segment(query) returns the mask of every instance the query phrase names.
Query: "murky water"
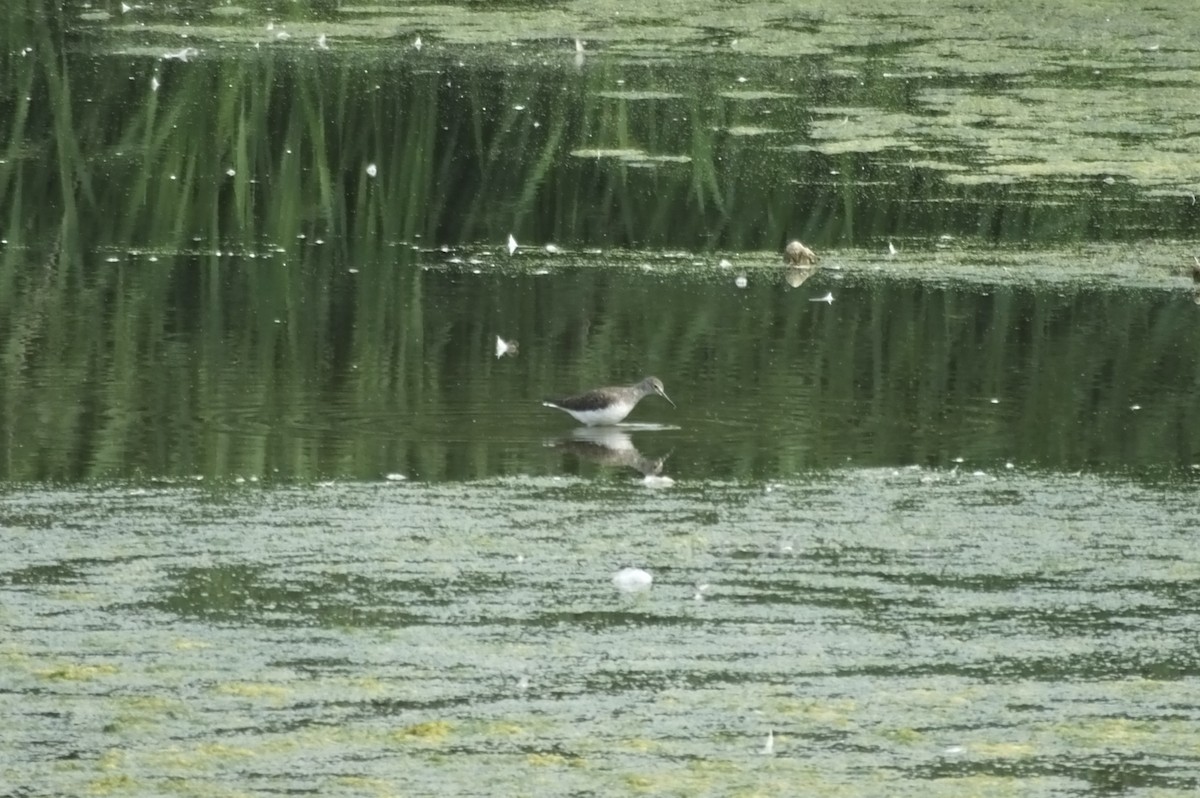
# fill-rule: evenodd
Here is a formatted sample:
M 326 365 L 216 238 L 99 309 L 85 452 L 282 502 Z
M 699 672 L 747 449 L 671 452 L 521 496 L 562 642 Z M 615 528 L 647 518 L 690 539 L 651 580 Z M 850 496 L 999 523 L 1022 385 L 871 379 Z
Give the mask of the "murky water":
M 1190 491 L 1097 477 L 914 469 L 840 470 L 763 486 L 710 482 L 663 491 L 577 479 L 521 479 L 459 484 L 330 484 L 315 488 L 108 487 L 9 491 L 4 497 L 4 641 L 0 645 L 8 752 L 3 777 L 21 795 L 268 792 L 489 794 L 650 791 L 667 794 L 791 793 L 799 782 L 815 793 L 1065 795 L 1127 790 L 1183 795 L 1200 781 L 1195 594 L 1200 578 Z M 654 575 L 650 591 L 626 596 L 609 582 L 618 567 L 632 564 Z
M 128 3 L 119 10 L 18 0 L 0 35 L 0 541 L 0 795 L 840 795 L 1185 796 L 1200 788 L 1198 412 L 1200 168 L 1195 4 L 1140 8 L 1109 0 L 1025 13 L 942 0 L 861 8 L 820 0 L 792 10 L 773 2 L 567 5 L 544 12 L 510 4 L 322 8 Z M 620 429 L 584 430 L 541 398 L 656 374 L 678 406 L 649 397 Z M 820 251 L 819 272 L 785 272 L 779 252 L 795 236 Z M 645 569 L 653 586 L 633 594 L 612 583 L 622 567 Z

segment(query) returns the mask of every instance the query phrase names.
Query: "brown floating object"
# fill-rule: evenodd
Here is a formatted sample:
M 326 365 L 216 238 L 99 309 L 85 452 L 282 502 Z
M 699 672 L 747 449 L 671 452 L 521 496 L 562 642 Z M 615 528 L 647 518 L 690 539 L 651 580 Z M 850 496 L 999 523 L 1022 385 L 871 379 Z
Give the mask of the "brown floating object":
M 785 247 L 785 260 L 789 265 L 798 266 L 812 265 L 816 263 L 818 258 L 815 252 L 807 247 L 801 241 L 794 240 Z

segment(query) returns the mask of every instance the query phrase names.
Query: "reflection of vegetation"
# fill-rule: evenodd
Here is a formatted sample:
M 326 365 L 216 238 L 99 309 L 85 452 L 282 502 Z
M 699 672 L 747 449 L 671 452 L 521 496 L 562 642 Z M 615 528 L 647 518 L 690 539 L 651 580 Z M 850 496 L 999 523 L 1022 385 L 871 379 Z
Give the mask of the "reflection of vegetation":
M 0 165 L 0 218 L 7 244 L 0 249 L 0 428 L 5 444 L 0 474 L 13 478 L 56 478 L 143 473 L 368 473 L 400 467 L 436 477 L 489 473 L 498 466 L 486 450 L 458 462 L 443 444 L 380 444 L 377 420 L 404 418 L 408 429 L 430 431 L 447 396 L 480 403 L 500 388 L 470 378 L 475 362 L 461 347 L 488 317 L 520 320 L 504 334 L 553 345 L 522 351 L 526 380 L 539 381 L 587 347 L 589 376 L 638 375 L 642 361 L 665 362 L 782 397 L 816 379 L 825 395 L 870 405 L 864 423 L 901 424 L 885 450 L 900 459 L 917 454 L 908 424 L 925 428 L 974 362 L 953 347 L 981 346 L 997 380 L 1034 344 L 1052 367 L 1137 386 L 1188 372 L 1186 363 L 1164 372 L 1194 320 L 1170 310 L 1149 319 L 1146 303 L 1114 298 L 1104 321 L 1105 349 L 1072 349 L 1093 299 L 1054 309 L 1076 323 L 1017 340 L 1018 315 L 975 341 L 921 290 L 881 287 L 879 307 L 841 317 L 839 329 L 818 327 L 800 304 L 773 306 L 718 343 L 712 337 L 737 310 L 721 292 L 668 301 L 669 288 L 597 276 L 570 289 L 519 283 L 430 297 L 439 282 L 418 270 L 414 246 L 518 239 L 563 244 L 773 250 L 795 235 L 821 249 L 903 232 L 912 240 L 950 231 L 989 240 L 1055 243 L 1156 233 L 1190 235 L 1197 217 L 1192 204 L 1148 204 L 1127 185 L 1095 191 L 1029 181 L 997 146 L 989 171 L 1015 183 L 976 185 L 944 164 L 972 151 L 984 117 L 1016 120 L 1014 103 L 1061 107 L 1064 94 L 1024 90 L 939 123 L 920 102 L 946 102 L 948 89 L 924 88 L 916 102 L 906 84 L 871 67 L 861 75 L 793 74 L 790 62 L 753 65 L 754 87 L 737 83 L 718 58 L 672 79 L 667 93 L 651 73 L 618 89 L 630 68 L 604 57 L 504 70 L 438 61 L 438 69 L 364 62 L 336 51 L 303 56 L 273 48 L 243 58 L 172 60 L 120 60 L 81 54 L 65 46 L 61 8 L 29 2 L 2 34 L 0 123 L 8 135 Z M 1082 411 L 1052 383 L 1030 419 L 1030 443 L 1046 444 Z M 727 471 L 750 474 L 784 464 L 776 432 L 728 454 Z M 1187 124 L 1184 111 L 1160 119 L 1148 100 L 1140 117 L 1096 135 L 1154 136 Z M 819 372 L 774 369 L 762 345 L 765 339 L 814 363 Z M 372 419 L 360 435 L 330 433 L 336 419 Z M 903 166 L 872 153 L 898 150 L 930 167 Z M 918 153 L 937 129 L 963 132 Z M 1114 409 L 1125 399 L 1099 391 L 1095 402 Z M 1089 459 L 1061 440 L 1063 461 Z

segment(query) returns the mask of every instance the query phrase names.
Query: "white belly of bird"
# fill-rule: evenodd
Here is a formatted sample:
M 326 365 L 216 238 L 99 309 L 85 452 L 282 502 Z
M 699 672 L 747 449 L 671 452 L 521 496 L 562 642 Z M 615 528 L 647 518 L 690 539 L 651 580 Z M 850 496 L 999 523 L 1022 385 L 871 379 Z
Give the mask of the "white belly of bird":
M 580 422 L 588 426 L 611 425 L 618 423 L 628 415 L 634 405 L 626 402 L 619 402 L 600 409 L 579 411 L 554 406 L 567 412 Z

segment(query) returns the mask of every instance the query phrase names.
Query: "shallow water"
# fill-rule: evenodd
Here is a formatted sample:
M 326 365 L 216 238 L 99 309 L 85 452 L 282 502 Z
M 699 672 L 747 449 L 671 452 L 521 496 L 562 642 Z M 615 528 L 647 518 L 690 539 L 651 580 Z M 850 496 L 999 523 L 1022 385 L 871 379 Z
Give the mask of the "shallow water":
M 433 790 L 454 795 L 648 790 L 672 794 L 788 791 L 800 779 L 819 793 L 1065 795 L 1133 788 L 1178 795 L 1196 788 L 1200 763 L 1193 746 L 1200 724 L 1191 694 L 1200 666 L 1193 642 L 1200 560 L 1191 539 L 1194 497 L 1187 491 L 1104 478 L 1004 470 L 988 473 L 913 468 L 840 470 L 765 486 L 710 482 L 662 491 L 576 479 L 541 478 L 434 485 L 407 482 L 266 488 L 174 485 L 9 491 L 4 498 L 4 683 L 9 750 L 24 753 L 4 766 L 5 779 L 28 795 L 301 790 L 329 794 Z M 625 563 L 649 569 L 656 581 L 645 594 L 621 595 L 608 580 Z M 772 730 L 774 753 L 760 753 Z
M 0 31 L 0 109 L 8 135 L 0 157 L 0 793 L 17 795 L 494 794 L 1189 796 L 1198 788 L 1196 619 L 1199 297 L 1189 274 L 1197 249 L 1197 5 L 1139 9 L 1109 0 L 1024 14 L 939 0 L 859 9 L 821 0 L 798 12 L 775 3 L 606 5 L 323 8 L 131 3 L 121 11 L 23 0 Z M 657 374 L 679 407 L 648 397 L 617 430 L 584 430 L 541 398 Z M 785 272 L 778 252 L 798 236 L 821 253 L 816 273 Z M 610 580 L 625 565 L 652 573 L 649 592 L 621 594 Z M 496 357 L 496 336 L 520 343 L 513 355 Z

